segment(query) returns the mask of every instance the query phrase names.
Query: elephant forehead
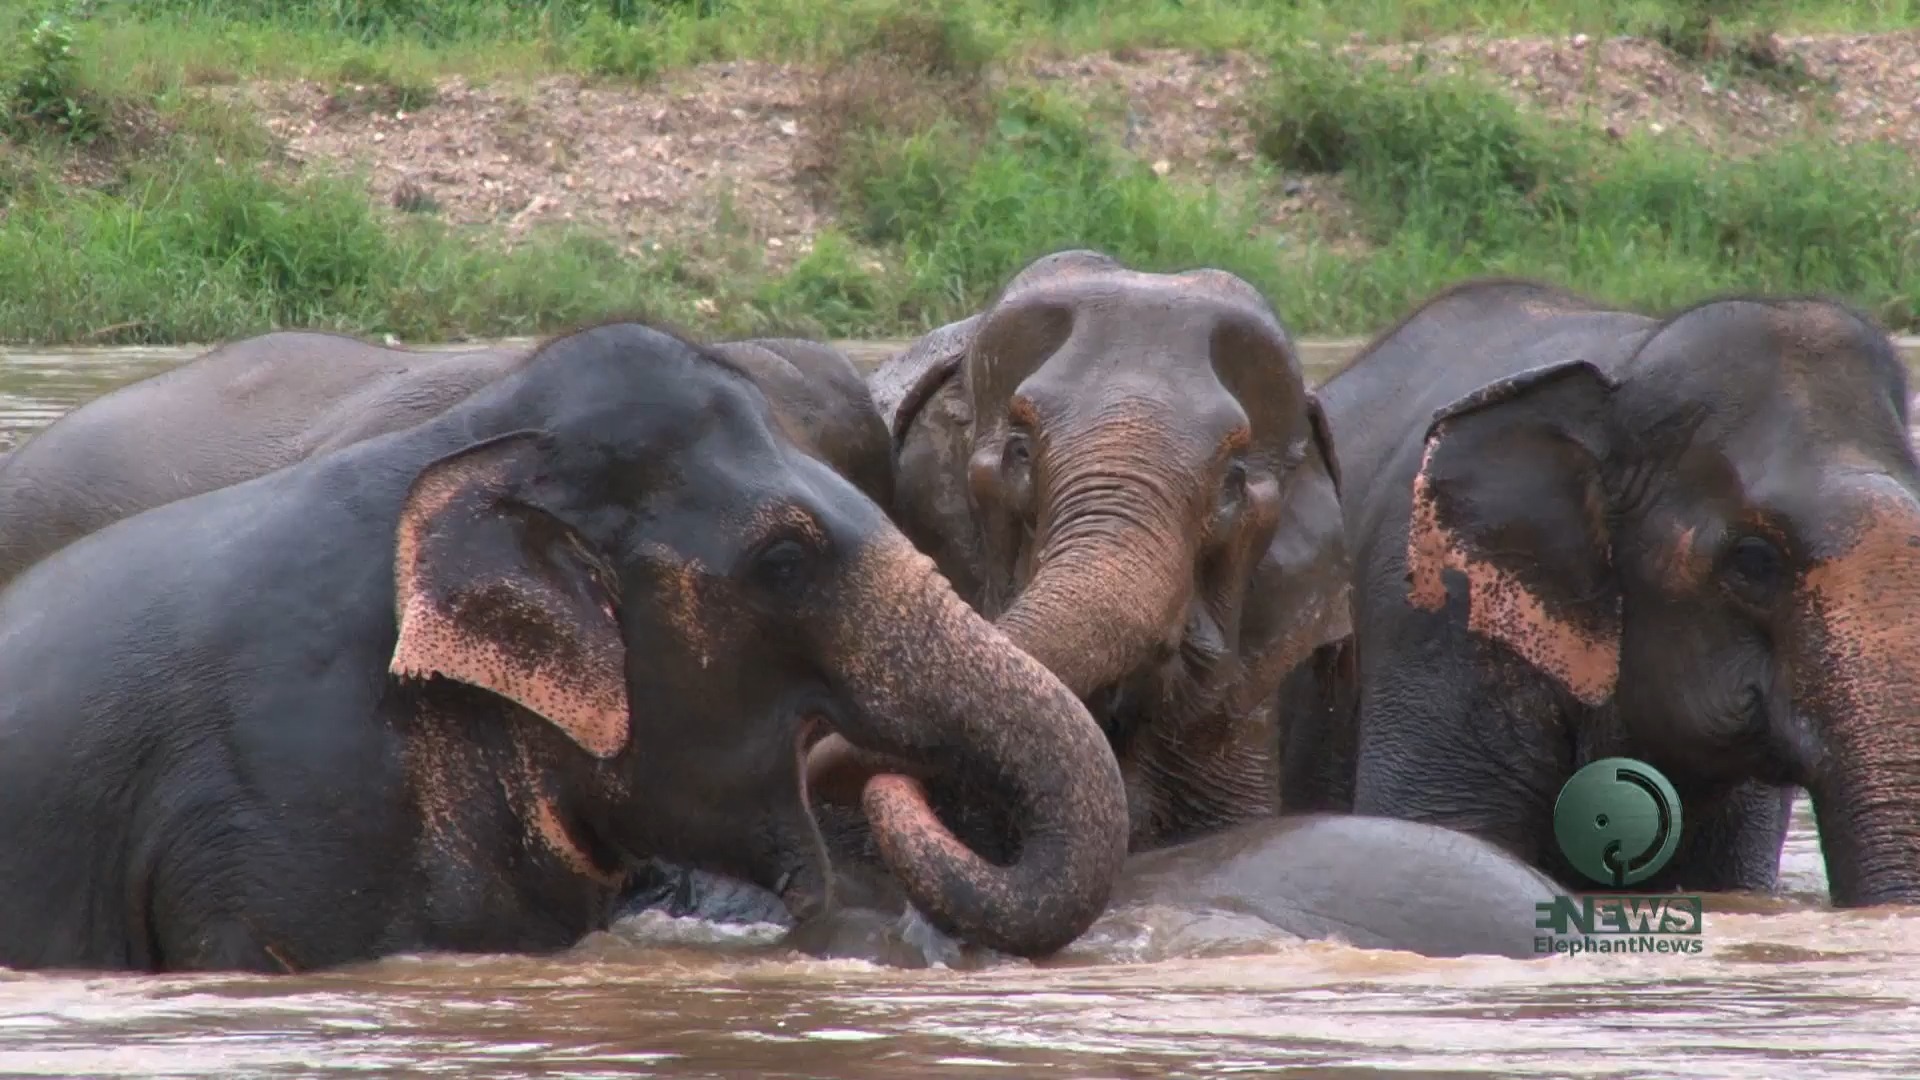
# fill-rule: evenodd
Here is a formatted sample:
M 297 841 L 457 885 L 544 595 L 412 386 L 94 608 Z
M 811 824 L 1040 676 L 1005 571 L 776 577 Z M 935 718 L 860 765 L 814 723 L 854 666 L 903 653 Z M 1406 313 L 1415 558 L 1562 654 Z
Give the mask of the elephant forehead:
M 1272 311 L 1261 293 L 1247 281 L 1227 271 L 1206 267 L 1174 273 L 1163 273 L 1131 269 L 1110 258 L 1089 253 L 1064 253 L 1034 262 L 1012 281 L 1002 296 L 1002 304 L 1035 295 L 1062 297 L 1079 294 L 1119 294 L 1137 297 L 1170 296 L 1183 299 L 1211 299 L 1229 306 L 1270 315 Z
M 1244 448 L 1252 441 L 1248 416 L 1230 392 L 1215 381 L 1199 382 L 1147 377 L 1139 373 L 1125 373 L 1092 386 L 1046 385 L 1022 389 L 1011 412 L 1037 424 L 1051 445 L 1127 442 L 1140 452 L 1184 456 L 1194 453 L 1208 454 L 1227 446 Z
M 1705 304 L 1673 317 L 1655 331 L 1629 363 L 1627 385 L 1645 410 L 1657 400 L 1710 405 L 1709 431 L 1796 415 L 1822 434 L 1843 438 L 1862 424 L 1898 430 L 1905 401 L 1906 375 L 1884 334 L 1844 308 L 1824 302 L 1724 300 Z
M 1291 355 L 1283 337 L 1216 310 L 1196 310 L 1188 304 L 1117 304 L 1076 311 L 1071 331 L 1054 348 L 1024 358 L 1003 347 L 995 358 L 1006 393 L 1028 400 L 1038 412 L 1061 411 L 1072 405 L 1135 396 L 1167 399 L 1171 407 L 1187 415 L 1216 411 L 1226 416 L 1240 415 L 1226 375 L 1236 374 L 1248 346 L 1265 338 L 1276 364 L 1268 366 L 1277 384 L 1286 384 L 1288 371 L 1283 362 Z M 1303 386 L 1293 396 L 1304 402 Z
M 1853 479 L 1876 477 L 1910 491 L 1920 487 L 1912 456 L 1904 438 L 1875 430 L 1875 425 L 1860 418 L 1846 434 L 1835 434 L 1787 400 L 1737 419 L 1720 416 L 1701 430 L 1682 453 L 1674 473 L 1693 507 L 1752 526 L 1771 520 L 1801 532 L 1818 529 L 1846 507 L 1841 492 L 1854 486 Z
M 1868 555 L 1866 566 L 1884 571 L 1890 580 L 1920 562 L 1920 499 L 1912 485 L 1881 473 L 1830 474 L 1820 502 L 1825 511 L 1812 540 L 1818 549 L 1812 554 L 1825 565 L 1844 560 L 1858 566 L 1858 556 Z
M 1076 324 L 1086 319 L 1118 324 L 1138 323 L 1171 330 L 1180 325 L 1208 326 L 1230 319 L 1261 325 L 1283 339 L 1286 335 L 1265 299 L 1247 283 L 1223 271 L 1203 270 L 1177 274 L 1146 273 L 1117 267 L 1103 269 L 1093 268 L 1073 274 L 1039 277 L 1008 290 L 994 305 L 988 322 L 1032 308 L 1063 308 L 1071 313 Z
M 1050 282 L 1090 276 L 1103 276 L 1117 272 L 1126 273 L 1125 267 L 1109 255 L 1088 249 L 1069 249 L 1048 254 L 1037 259 L 1024 268 L 1009 282 L 1005 292 L 1009 295 Z

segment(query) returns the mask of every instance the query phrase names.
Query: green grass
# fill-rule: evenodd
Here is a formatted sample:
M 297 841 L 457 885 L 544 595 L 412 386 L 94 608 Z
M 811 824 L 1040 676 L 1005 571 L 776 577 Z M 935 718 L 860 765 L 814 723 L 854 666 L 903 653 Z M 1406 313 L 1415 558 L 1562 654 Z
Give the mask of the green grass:
M 35 343 L 203 341 L 296 324 L 423 340 L 534 333 L 616 312 L 646 312 L 714 335 L 782 331 L 851 338 L 907 335 L 972 312 L 1031 257 L 1065 247 L 1097 247 L 1145 270 L 1215 265 L 1255 282 L 1298 334 L 1364 334 L 1447 282 L 1478 272 L 1541 275 L 1615 302 L 1661 308 L 1727 289 L 1834 292 L 1865 306 L 1896 329 L 1920 329 L 1920 192 L 1910 159 L 1809 135 L 1742 162 L 1672 137 L 1611 143 L 1590 132 L 1539 122 L 1472 78 L 1359 67 L 1303 42 L 1362 30 L 1380 37 L 1466 28 L 1563 29 L 1577 24 L 1571 2 L 1263 4 L 1252 0 L 972 1 L 954 8 L 831 6 L 815 0 L 717 0 L 712 4 L 359 0 L 150 0 L 139 7 L 103 2 L 36 32 L 45 4 L 0 18 L 0 340 Z M 791 270 L 770 272 L 762 248 L 725 220 L 696 247 L 639 254 L 587 233 L 543 233 L 513 250 L 421 215 L 375 210 L 354 180 L 284 179 L 255 121 L 190 89 L 262 72 L 321 71 L 419 108 L 439 71 L 508 74 L 573 66 L 640 79 L 690 59 L 731 54 L 829 57 L 833 74 L 809 112 L 815 182 L 839 220 Z M 1275 76 L 1257 111 L 1263 161 L 1242 183 L 1203 193 L 1169 183 L 1094 133 L 1077 106 L 1033 85 L 988 86 L 986 68 L 1015 48 L 1120 44 L 1254 45 L 1273 56 Z M 1336 249 L 1262 226 L 1255 204 L 1288 174 L 1336 174 L 1368 242 L 1363 250 Z M 1741 18 L 1782 26 L 1895 26 L 1920 19 L 1911 4 L 1803 3 L 1742 8 Z M 1612 7 L 1603 25 L 1694 27 L 1672 2 Z M 89 187 L 62 182 L 74 162 L 91 162 L 109 178 Z
M 405 73 L 524 74 L 568 70 L 600 75 L 646 77 L 660 69 L 713 59 L 754 58 L 818 61 L 843 55 L 863 41 L 884 0 L 89 0 L 91 35 L 125 77 L 149 87 L 177 78 L 215 81 L 265 75 L 328 76 L 346 54 L 375 53 L 381 66 Z M 1342 38 L 1359 33 L 1378 41 L 1418 39 L 1448 33 L 1648 33 L 1685 24 L 1690 13 L 1710 13 L 1732 28 L 1763 25 L 1788 30 L 1885 30 L 1920 25 L 1920 0 L 1639 0 L 1601 5 L 1582 0 L 949 0 L 936 7 L 964 22 L 997 52 L 1037 49 L 1073 51 L 1122 47 L 1262 48 L 1288 37 Z M 14 21 L 32 20 L 62 0 L 26 0 L 9 6 Z
M 1912 159 L 1881 147 L 1839 146 L 1817 133 L 1776 144 L 1748 160 L 1729 158 L 1682 139 L 1635 136 L 1616 146 L 1589 132 L 1551 126 L 1522 114 L 1505 97 L 1467 77 L 1430 77 L 1417 82 L 1374 65 L 1358 68 L 1304 47 L 1281 55 L 1262 139 L 1262 151 L 1284 167 L 1339 172 L 1377 248 L 1363 259 L 1315 258 L 1308 273 L 1272 287 L 1288 317 L 1309 326 L 1367 327 L 1454 277 L 1486 272 L 1546 276 L 1620 303 L 1652 308 L 1680 304 L 1709 292 L 1743 289 L 1827 292 L 1851 298 L 1894 326 L 1913 329 L 1920 318 L 1920 283 L 1907 269 L 1920 254 L 1920 193 Z
M 244 172 L 232 173 L 210 167 L 135 169 L 127 188 L 111 194 L 90 193 L 14 210 L 0 244 L 0 329 L 7 340 L 48 343 L 105 340 L 121 342 L 205 341 L 276 326 L 321 327 L 433 340 L 469 333 L 493 336 L 524 334 L 618 310 L 671 311 L 670 299 L 660 295 L 662 279 L 591 237 L 555 237 L 509 256 L 468 245 L 425 222 L 395 230 L 373 216 L 358 185 L 317 181 L 284 187 Z

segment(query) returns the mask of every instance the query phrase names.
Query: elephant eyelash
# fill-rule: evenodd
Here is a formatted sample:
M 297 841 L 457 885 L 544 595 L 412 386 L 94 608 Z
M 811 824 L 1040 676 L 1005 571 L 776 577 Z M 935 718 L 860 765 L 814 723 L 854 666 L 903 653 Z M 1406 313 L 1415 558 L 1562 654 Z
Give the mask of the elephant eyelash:
M 1227 464 L 1222 477 L 1223 490 L 1234 495 L 1243 493 L 1251 479 L 1251 469 L 1248 463 L 1241 461 L 1232 461 Z

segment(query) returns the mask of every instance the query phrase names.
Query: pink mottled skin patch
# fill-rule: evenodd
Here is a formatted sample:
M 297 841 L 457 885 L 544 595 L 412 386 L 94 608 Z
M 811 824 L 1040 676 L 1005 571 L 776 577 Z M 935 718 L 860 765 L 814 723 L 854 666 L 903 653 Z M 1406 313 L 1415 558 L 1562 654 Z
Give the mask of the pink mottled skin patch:
M 399 634 L 388 670 L 396 676 L 426 679 L 435 675 L 488 690 L 543 716 L 597 758 L 619 755 L 629 738 L 629 711 L 625 678 L 625 646 L 612 604 L 604 599 L 583 611 L 554 584 L 532 574 L 475 581 L 458 578 L 459 569 L 435 564 L 435 529 L 466 527 L 454 523 L 492 514 L 484 492 L 500 482 L 506 468 L 502 461 L 476 456 L 456 459 L 424 471 L 410 492 L 396 532 L 395 584 Z M 517 625 L 540 628 L 551 648 L 533 649 L 479 632 L 468 620 L 469 608 L 486 607 L 495 626 L 504 614 Z
M 650 555 L 662 568 L 659 603 L 667 620 L 702 669 L 710 668 L 713 656 L 712 643 L 705 623 L 700 592 L 702 579 L 707 572 L 703 564 L 693 559 L 681 561 L 675 553 L 663 546 L 655 545 L 650 549 Z
M 1912 712 L 1915 685 L 1910 673 L 1920 642 L 1911 611 L 1912 598 L 1920 592 L 1920 520 L 1910 495 L 1885 480 L 1886 490 L 1871 492 L 1840 553 L 1823 560 L 1806 573 L 1800 594 L 1801 616 L 1819 623 L 1825 648 L 1803 671 L 1801 692 L 1825 701 L 1834 717 L 1847 720 L 1828 745 L 1847 761 L 1837 765 L 1857 788 L 1910 784 L 1911 765 L 1920 755 L 1913 726 L 1897 719 Z M 1901 805 L 1890 790 L 1887 806 Z
M 1414 483 L 1407 552 L 1408 599 L 1415 606 L 1432 613 L 1442 610 L 1447 600 L 1443 572 L 1449 568 L 1463 573 L 1468 581 L 1469 631 L 1506 645 L 1526 661 L 1561 684 L 1585 705 L 1598 706 L 1612 696 L 1619 674 L 1619 642 L 1617 602 L 1606 629 L 1592 632 L 1551 615 L 1539 599 L 1509 572 L 1473 555 L 1440 520 L 1428 476 L 1439 431 L 1429 441 Z
M 952 834 L 934 813 L 923 785 L 915 777 L 883 772 L 868 778 L 863 795 L 863 808 L 874 829 L 873 835 L 888 864 L 898 872 L 917 872 L 920 868 L 948 863 L 953 865 L 970 866 L 981 862 L 980 857 Z
M 856 806 L 862 801 L 866 780 L 877 774 L 919 775 L 925 770 L 892 756 L 856 747 L 838 733 L 828 733 L 805 749 L 803 766 L 807 789 L 811 796 L 828 803 Z
M 530 810 L 532 831 L 537 842 L 572 872 L 609 889 L 619 888 L 625 880 L 622 874 L 600 868 L 583 847 L 575 840 L 562 819 L 554 799 L 542 790 L 537 789 Z
M 416 592 L 408 597 L 400 618 L 400 636 L 388 670 L 394 675 L 424 679 L 436 675 L 488 690 L 521 705 L 555 724 L 580 746 L 597 757 L 610 758 L 620 753 L 629 738 L 624 678 L 587 680 L 559 676 L 551 663 L 542 663 L 501 643 L 482 639 L 462 627 L 429 597 Z
M 1913 599 L 1920 590 L 1920 512 L 1910 491 L 1882 474 L 1829 484 L 1821 493 L 1830 506 L 1855 508 L 1854 514 L 1820 539 L 1825 553 L 1805 574 L 1796 597 L 1796 619 L 1812 648 L 1794 666 L 1795 694 L 1823 724 L 1822 750 L 1811 784 L 1834 906 L 1851 908 L 1920 901 L 1920 823 L 1913 810 L 1920 765 L 1920 736 L 1913 719 L 1920 683 L 1914 664 L 1920 641 L 1913 615 Z
M 451 865 L 491 877 L 507 873 L 498 862 L 498 838 L 482 825 L 489 786 L 497 785 L 519 827 L 524 850 L 551 858 L 558 868 L 608 889 L 616 889 L 625 881 L 622 875 L 599 865 L 567 825 L 561 798 L 554 790 L 551 770 L 542 766 L 526 735 L 533 729 L 523 727 L 511 736 L 515 756 L 504 763 L 487 757 L 463 730 L 462 719 L 428 702 L 415 719 L 405 758 L 412 798 L 422 822 L 420 857 L 423 865 Z M 523 726 L 530 721 L 509 715 L 511 708 L 501 710 L 501 721 Z
M 608 888 L 618 888 L 625 880 L 620 872 L 602 868 L 569 829 L 560 809 L 559 800 L 547 782 L 547 771 L 538 766 L 524 738 L 516 739 L 519 753 L 519 775 L 501 778 L 518 815 L 527 827 L 528 840 L 551 855 L 570 872 Z

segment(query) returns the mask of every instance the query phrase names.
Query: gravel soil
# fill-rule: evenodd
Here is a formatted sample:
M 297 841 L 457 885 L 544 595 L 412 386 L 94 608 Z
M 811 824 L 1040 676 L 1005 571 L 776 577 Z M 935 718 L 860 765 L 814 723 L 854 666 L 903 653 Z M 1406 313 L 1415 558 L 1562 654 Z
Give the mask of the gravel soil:
M 593 226 L 635 250 L 724 232 L 762 246 L 772 267 L 792 262 L 831 219 L 800 176 L 813 80 L 807 71 L 782 65 L 729 61 L 678 71 L 647 87 L 554 78 L 527 85 L 477 86 L 459 78 L 441 82 L 432 102 L 412 112 L 369 105 L 377 96 L 309 82 L 217 88 L 256 106 L 297 170 L 358 171 L 368 177 L 374 197 L 401 212 L 431 213 L 517 242 L 535 223 L 570 222 Z M 1444 39 L 1412 45 L 1346 47 L 1399 64 L 1424 51 L 1428 65 L 1480 71 L 1530 109 L 1620 135 L 1632 130 L 1685 132 L 1735 154 L 1763 147 L 1769 140 L 1813 125 L 1837 141 L 1883 140 L 1920 156 L 1920 33 L 1773 38 L 1777 55 L 1797 59 L 1811 77 L 1796 88 L 1716 73 L 1715 67 L 1684 62 L 1655 41 L 1627 38 Z M 1171 183 L 1251 192 L 1269 226 L 1334 243 L 1354 242 L 1335 178 L 1268 176 L 1254 153 L 1250 106 L 1266 72 L 1247 54 L 1204 55 L 1174 50 L 1129 51 L 1022 61 L 1004 76 L 1041 81 L 1086 103 L 1089 117 Z

